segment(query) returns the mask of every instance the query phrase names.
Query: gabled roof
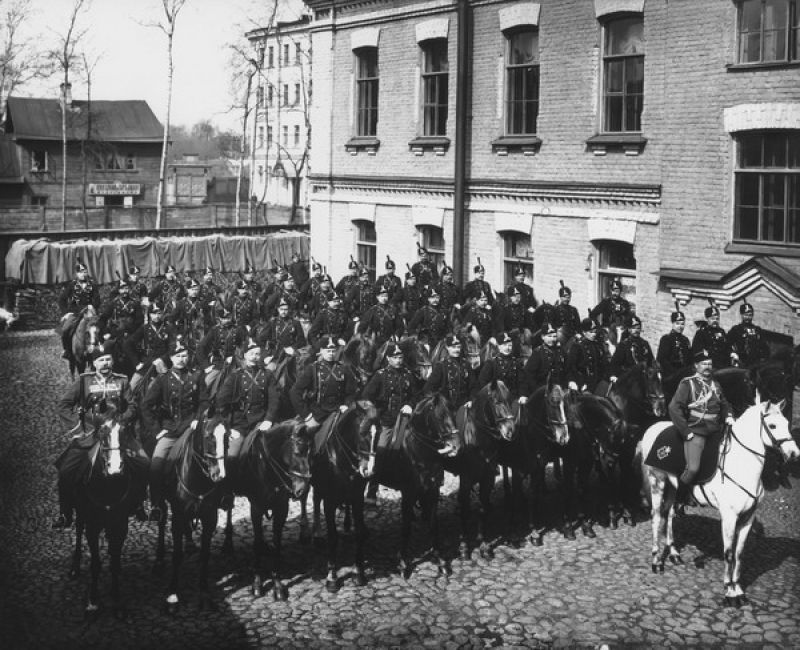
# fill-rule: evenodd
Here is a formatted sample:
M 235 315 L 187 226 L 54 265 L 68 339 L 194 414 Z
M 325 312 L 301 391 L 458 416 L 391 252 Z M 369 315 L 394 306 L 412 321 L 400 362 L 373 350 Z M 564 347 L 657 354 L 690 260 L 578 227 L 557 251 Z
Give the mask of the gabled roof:
M 91 102 L 92 138 L 109 142 L 160 142 L 163 137 L 163 128 L 145 100 L 96 100 Z M 62 140 L 62 117 L 59 99 L 9 97 L 7 102 L 6 123 L 6 133 L 18 140 Z M 70 141 L 86 138 L 88 113 L 86 101 L 73 101 L 67 116 L 67 134 Z
M 16 143 L 4 134 L 0 133 L 0 183 L 5 184 L 13 184 L 22 183 L 24 179 L 21 172 L 20 160 Z

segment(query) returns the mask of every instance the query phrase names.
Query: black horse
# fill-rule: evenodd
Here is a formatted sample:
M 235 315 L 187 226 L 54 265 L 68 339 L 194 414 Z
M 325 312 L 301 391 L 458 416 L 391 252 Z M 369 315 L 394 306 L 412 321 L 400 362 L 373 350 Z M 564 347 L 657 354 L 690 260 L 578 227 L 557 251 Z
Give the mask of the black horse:
M 310 346 L 306 346 L 295 350 L 293 354 L 287 354 L 282 348 L 267 362 L 266 369 L 273 373 L 280 397 L 280 404 L 277 416 L 277 421 L 285 421 L 296 415 L 288 393 L 298 377 L 309 363 L 313 363 L 315 357 Z
M 290 498 L 298 499 L 307 492 L 310 480 L 308 451 L 309 447 L 304 423 L 289 419 L 265 431 L 255 430 L 250 433 L 243 443 L 236 468 L 228 477 L 237 493 L 248 498 L 254 535 L 254 571 L 252 591 L 254 597 L 262 597 L 264 584 L 261 558 L 268 554 L 269 548 L 263 538 L 263 518 L 272 513 L 273 548 L 272 555 L 273 560 L 270 572 L 274 600 L 287 600 L 288 590 L 280 579 L 282 540 L 283 529 L 288 516 Z M 232 548 L 232 522 L 229 510 L 225 530 L 225 547 Z
M 171 529 L 173 543 L 172 554 L 172 569 L 166 604 L 168 612 L 175 612 L 180 602 L 178 594 L 179 575 L 184 553 L 183 541 L 191 523 L 199 520 L 202 525 L 199 580 L 200 596 L 199 604 L 201 609 L 212 606 L 208 591 L 208 568 L 211 538 L 216 527 L 220 502 L 227 489 L 225 485 L 225 428 L 215 420 L 203 417 L 196 427 L 188 429 L 178 440 L 170 453 L 166 493 L 172 514 Z M 160 571 L 164 562 L 165 517 L 159 522 L 156 558 L 156 571 Z
M 629 427 L 633 428 L 636 435 L 640 438 L 646 428 L 658 420 L 667 416 L 667 405 L 663 388 L 660 371 L 656 366 L 643 363 L 638 363 L 620 375 L 617 380 L 608 389 L 607 396 L 621 412 Z
M 336 523 L 336 513 L 338 507 L 350 507 L 355 526 L 356 542 L 355 564 L 356 568 L 356 582 L 360 587 L 366 584 L 364 561 L 364 544 L 367 532 L 364 520 L 364 494 L 367 481 L 374 472 L 376 442 L 379 425 L 375 407 L 369 401 L 359 401 L 355 406 L 339 416 L 327 439 L 314 456 L 311 463 L 312 483 L 314 490 L 315 523 L 318 519 L 320 501 L 324 505 L 327 533 L 328 557 L 328 572 L 325 585 L 329 592 L 337 592 L 340 586 L 337 570 L 338 533 Z
M 358 381 L 360 390 L 367 384 L 374 373 L 380 366 L 379 350 L 374 335 L 369 333 L 355 333 L 341 352 L 341 362 L 350 367 Z
M 580 432 L 576 435 L 569 426 L 570 392 L 563 389 L 557 384 L 549 382 L 546 386 L 539 387 L 527 400 L 515 438 L 510 442 L 501 445 L 499 459 L 501 464 L 512 469 L 512 489 L 511 510 L 513 518 L 515 505 L 523 498 L 522 482 L 524 477 L 530 477 L 530 495 L 527 501 L 527 522 L 534 528 L 529 538 L 532 544 L 540 546 L 547 527 L 541 513 L 542 499 L 546 490 L 545 471 L 548 464 L 555 461 L 562 461 L 564 466 L 562 479 L 563 493 L 561 501 L 564 505 L 562 530 L 566 538 L 574 539 L 574 520 L 579 521 L 587 535 L 592 535 L 582 513 L 571 515 L 575 509 L 574 496 L 574 477 L 578 471 L 582 477 L 588 475 L 591 468 L 591 448 L 586 435 Z
M 88 454 L 95 460 L 90 468 L 87 480 L 80 482 L 77 488 L 75 501 L 76 515 L 76 542 L 70 575 L 75 576 L 79 574 L 82 551 L 81 544 L 84 530 L 91 555 L 91 577 L 86 612 L 87 616 L 95 616 L 99 610 L 98 579 L 101 567 L 99 540 L 100 532 L 105 531 L 110 558 L 112 607 L 116 616 L 125 617 L 125 610 L 120 599 L 119 581 L 121 568 L 121 553 L 127 535 L 129 516 L 144 497 L 147 483 L 148 459 L 134 439 L 131 427 L 122 423 L 115 409 L 109 408 L 102 422 L 96 427 L 93 435 L 95 442 Z
M 453 447 L 458 434 L 448 401 L 440 394 L 434 394 L 421 400 L 416 406 L 402 435 L 379 459 L 376 465 L 376 477 L 383 486 L 402 492 L 401 504 L 402 518 L 400 555 L 398 568 L 405 577 L 410 576 L 412 569 L 409 554 L 409 546 L 414 507 L 418 502 L 421 506 L 423 519 L 428 525 L 432 539 L 432 558 L 441 574 L 449 570 L 448 562 L 443 560 L 439 536 L 438 519 L 438 506 L 439 492 L 444 476 L 442 452 Z
M 504 441 L 512 441 L 515 431 L 515 417 L 510 406 L 511 394 L 501 380 L 486 385 L 477 393 L 471 407 L 462 406 L 455 417 L 460 439 L 460 451 L 454 458 L 444 458 L 444 468 L 459 477 L 459 489 L 458 496 L 461 524 L 459 551 L 460 558 L 465 561 L 470 559 L 469 533 L 471 514 L 471 493 L 474 485 L 479 485 L 479 508 L 476 541 L 481 557 L 489 558 L 493 556 L 492 546 L 487 539 L 487 532 L 491 495 L 497 471 L 499 447 Z
M 611 528 L 616 530 L 620 518 L 629 525 L 635 524 L 632 510 L 636 505 L 632 498 L 632 473 L 629 466 L 624 465 L 629 462 L 630 448 L 635 449 L 636 437 L 617 407 L 608 399 L 587 393 L 576 393 L 570 401 L 570 427 L 573 432 L 582 431 L 590 440 L 593 452 L 595 466 L 599 475 L 600 487 L 608 507 L 608 521 Z

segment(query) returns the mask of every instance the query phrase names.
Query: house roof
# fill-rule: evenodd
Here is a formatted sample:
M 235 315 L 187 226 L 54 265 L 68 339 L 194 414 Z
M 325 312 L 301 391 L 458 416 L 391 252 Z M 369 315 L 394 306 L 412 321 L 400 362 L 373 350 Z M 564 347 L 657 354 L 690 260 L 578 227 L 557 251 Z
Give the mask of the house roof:
M 21 166 L 16 143 L 10 138 L 4 134 L 0 133 L 0 184 L 13 184 L 22 183 L 24 179 L 21 172 Z
M 145 100 L 93 100 L 91 104 L 92 138 L 109 142 L 160 142 L 163 137 L 163 127 Z M 62 117 L 59 99 L 9 97 L 7 102 L 6 123 L 6 132 L 16 139 L 43 140 L 62 140 Z M 87 101 L 72 101 L 72 108 L 67 117 L 67 127 L 68 139 L 73 140 L 86 138 L 88 116 Z

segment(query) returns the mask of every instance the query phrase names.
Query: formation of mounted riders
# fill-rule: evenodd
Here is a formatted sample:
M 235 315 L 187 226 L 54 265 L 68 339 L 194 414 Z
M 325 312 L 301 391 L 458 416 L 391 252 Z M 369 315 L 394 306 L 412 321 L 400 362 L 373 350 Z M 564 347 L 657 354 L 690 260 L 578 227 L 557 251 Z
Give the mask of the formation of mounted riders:
M 532 543 L 539 544 L 548 525 L 541 508 L 547 466 L 553 461 L 562 491 L 563 533 L 573 539 L 575 529 L 594 537 L 590 481 L 596 470 L 606 495 L 612 527 L 621 517 L 631 524 L 640 484 L 633 462 L 636 445 L 649 425 L 670 415 L 685 446 L 686 467 L 674 468 L 684 501 L 698 471 L 705 441 L 718 435 L 726 421 L 742 412 L 725 395 L 766 381 L 752 372 L 768 363 L 769 349 L 749 303 L 740 305 L 741 323 L 726 333 L 719 325 L 719 309 L 711 302 L 692 342 L 683 334 L 687 316 L 677 307 L 654 355 L 619 279 L 612 280 L 609 294 L 583 318 L 571 303 L 572 292 L 562 281 L 556 304 L 538 303 L 520 266 L 503 294 L 492 291 L 479 258 L 471 281 L 460 287 L 446 263 L 438 270 L 421 246 L 418 260 L 401 279 L 388 255 L 383 276 L 371 281 L 369 270 L 351 258 L 347 274 L 336 284 L 316 261 L 309 272 L 301 259 L 260 274 L 249 262 L 230 291 L 221 291 L 213 269 L 181 279 L 174 265 L 150 288 L 133 265 L 102 306 L 86 265 L 79 263 L 61 298 L 64 356 L 81 375 L 60 402 L 60 414 L 73 439 L 58 461 L 60 511 L 53 528 L 70 528 L 76 509 L 78 526 L 115 527 L 123 540 L 129 516 L 159 522 L 158 562 L 163 562 L 167 502 L 172 513 L 173 552 L 179 554 L 191 520 L 201 520 L 203 568 L 219 508 L 228 511 L 227 544 L 230 540 L 230 512 L 234 495 L 249 497 L 256 535 L 254 592 L 261 594 L 262 516 L 273 512 L 273 588 L 276 599 L 287 596 L 278 571 L 282 531 L 291 497 L 305 502 L 310 486 L 314 487 L 315 527 L 324 503 L 329 549 L 328 589 L 336 590 L 336 509 L 345 506 L 355 525 L 357 581 L 364 583 L 364 506 L 375 502 L 379 483 L 402 493 L 401 569 L 410 572 L 409 539 L 414 506 L 419 504 L 433 536 L 433 559 L 441 564 L 436 507 L 445 470 L 460 476 L 461 558 L 469 558 L 471 545 L 470 494 L 478 484 L 480 501 L 475 543 L 485 557 L 493 553 L 486 529 L 490 495 L 500 465 L 512 504 L 525 502 Z M 720 372 L 739 365 L 723 391 L 706 368 Z M 177 604 L 179 558 L 174 563 L 168 603 Z M 122 544 L 111 542 L 113 581 L 114 555 Z M 772 382 L 775 400 L 785 388 Z M 73 567 L 80 561 L 80 533 Z M 143 507 L 148 487 L 150 514 Z

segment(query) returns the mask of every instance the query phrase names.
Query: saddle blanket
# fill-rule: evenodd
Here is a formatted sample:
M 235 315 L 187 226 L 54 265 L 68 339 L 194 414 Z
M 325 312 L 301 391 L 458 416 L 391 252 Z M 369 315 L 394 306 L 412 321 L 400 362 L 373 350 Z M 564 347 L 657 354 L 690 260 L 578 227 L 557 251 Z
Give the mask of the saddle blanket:
M 656 439 L 645 461 L 646 465 L 663 471 L 676 476 L 680 476 L 686 466 L 684 447 L 684 441 L 675 426 L 671 425 L 662 431 Z M 700 467 L 695 480 L 695 484 L 703 484 L 708 482 L 716 472 L 719 448 L 722 435 L 718 434 L 707 438 L 702 454 Z

